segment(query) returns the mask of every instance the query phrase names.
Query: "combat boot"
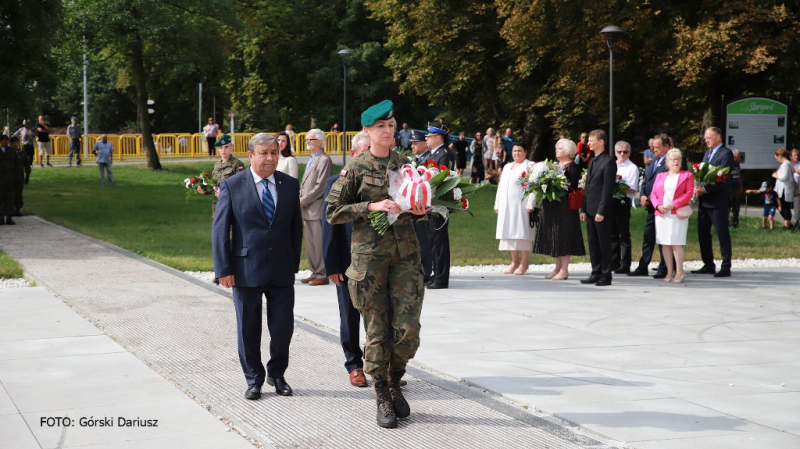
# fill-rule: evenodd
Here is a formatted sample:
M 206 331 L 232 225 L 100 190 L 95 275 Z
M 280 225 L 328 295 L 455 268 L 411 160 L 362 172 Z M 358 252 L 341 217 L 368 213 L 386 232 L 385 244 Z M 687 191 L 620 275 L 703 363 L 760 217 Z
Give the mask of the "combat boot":
M 9 225 L 15 225 L 15 223 L 12 219 L 12 216 L 10 215 L 9 214 L 6 218 L 6 224 Z
M 392 371 L 390 374 L 389 386 L 394 412 L 398 418 L 407 418 L 410 414 L 410 407 L 403 395 L 401 388 L 401 380 L 406 371 L 403 370 L 401 371 Z
M 385 379 L 380 381 L 374 382 L 374 387 L 376 392 L 377 408 L 377 424 L 383 428 L 397 428 L 397 417 L 394 410 L 392 399 L 388 383 Z

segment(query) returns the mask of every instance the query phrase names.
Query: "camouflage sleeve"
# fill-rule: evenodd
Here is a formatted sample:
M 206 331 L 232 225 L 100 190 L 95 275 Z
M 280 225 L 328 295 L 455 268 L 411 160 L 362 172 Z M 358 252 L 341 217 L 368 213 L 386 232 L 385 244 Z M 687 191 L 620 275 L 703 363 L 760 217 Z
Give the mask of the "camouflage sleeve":
M 359 180 L 354 170 L 350 169 L 345 175 L 340 177 L 332 186 L 327 198 L 328 206 L 326 213 L 326 219 L 331 224 L 340 224 L 354 221 L 359 218 L 367 218 L 369 213 L 368 208 L 369 202 L 356 202 L 358 198 L 357 191 L 357 187 Z M 348 168 L 353 168 L 348 165 Z

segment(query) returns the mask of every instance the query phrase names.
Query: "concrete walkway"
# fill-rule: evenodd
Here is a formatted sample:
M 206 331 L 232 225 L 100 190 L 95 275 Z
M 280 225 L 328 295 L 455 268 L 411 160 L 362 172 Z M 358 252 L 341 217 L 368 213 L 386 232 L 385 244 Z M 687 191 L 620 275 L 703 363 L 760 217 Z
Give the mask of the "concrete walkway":
M 412 367 L 406 392 L 413 414 L 395 430 L 379 429 L 375 423 L 374 391 L 349 386 L 337 336 L 298 317 L 292 345 L 292 359 L 286 376 L 296 395 L 287 399 L 268 392 L 260 401 L 247 401 L 242 397 L 246 387 L 237 358 L 234 315 L 229 292 L 112 246 L 33 217 L 21 217 L 17 226 L 5 226 L 0 233 L 0 247 L 21 263 L 38 288 L 0 290 L 0 447 L 133 447 L 252 447 L 248 439 L 260 446 L 308 448 L 312 447 L 529 448 L 607 448 L 624 446 L 517 403 L 426 370 Z M 331 289 L 308 290 L 298 282 L 297 309 L 308 307 L 318 293 L 333 293 Z M 81 427 L 81 418 L 110 418 L 114 427 Z M 119 427 L 119 416 L 142 423 L 158 419 L 158 427 Z M 49 427 L 42 417 L 66 417 L 72 419 L 71 425 Z M 268 353 L 268 339 L 265 335 L 261 351 Z

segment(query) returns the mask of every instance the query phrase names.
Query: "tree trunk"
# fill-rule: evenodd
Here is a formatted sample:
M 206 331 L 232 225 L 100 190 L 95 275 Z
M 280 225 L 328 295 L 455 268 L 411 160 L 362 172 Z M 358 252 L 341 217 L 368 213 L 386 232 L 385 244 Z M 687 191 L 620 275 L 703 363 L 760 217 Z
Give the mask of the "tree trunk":
M 137 101 L 142 132 L 143 139 L 143 143 L 147 156 L 147 167 L 159 171 L 162 167 L 153 141 L 149 119 L 147 100 L 148 96 L 146 84 L 143 56 L 143 45 L 141 40 L 137 38 L 134 42 L 132 48 L 132 63 L 134 79 L 136 84 L 137 92 Z

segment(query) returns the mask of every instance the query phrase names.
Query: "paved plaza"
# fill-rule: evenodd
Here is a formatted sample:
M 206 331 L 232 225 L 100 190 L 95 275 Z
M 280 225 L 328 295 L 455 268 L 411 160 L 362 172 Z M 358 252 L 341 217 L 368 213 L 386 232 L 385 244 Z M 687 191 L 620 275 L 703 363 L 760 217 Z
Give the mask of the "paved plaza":
M 685 283 L 673 286 L 648 278 L 615 277 L 612 287 L 601 288 L 579 285 L 580 272 L 561 282 L 543 280 L 543 275 L 457 274 L 451 277 L 451 289 L 426 292 L 422 318 L 422 340 L 406 390 L 413 415 L 392 431 L 375 426 L 373 390 L 350 387 L 337 340 L 338 314 L 334 286 L 312 287 L 296 283 L 296 325 L 287 379 L 296 393 L 289 399 L 269 393 L 254 403 L 243 400 L 244 382 L 236 355 L 235 322 L 229 292 L 112 246 L 32 217 L 21 217 L 18 226 L 4 228 L 0 234 L 0 248 L 19 260 L 38 287 L 0 290 L 0 447 L 253 447 L 360 447 L 689 448 L 800 448 L 800 325 L 797 268 L 734 269 L 733 279 L 688 275 Z M 41 418 L 66 416 L 72 419 L 118 417 L 145 422 L 158 419 L 158 427 L 118 427 L 48 426 Z

